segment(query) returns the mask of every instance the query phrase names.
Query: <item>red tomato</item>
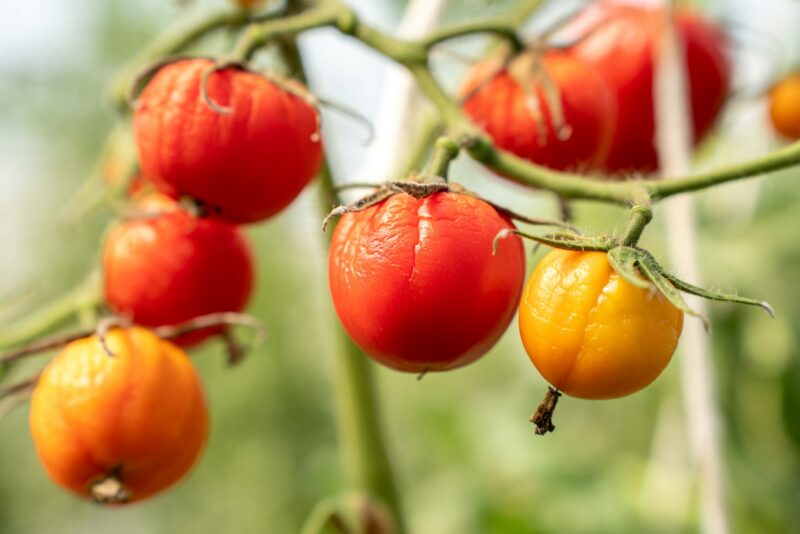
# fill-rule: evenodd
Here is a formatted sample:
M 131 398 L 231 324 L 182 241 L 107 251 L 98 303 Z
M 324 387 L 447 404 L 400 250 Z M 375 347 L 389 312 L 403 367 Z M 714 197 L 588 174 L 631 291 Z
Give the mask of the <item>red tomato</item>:
M 243 310 L 252 290 L 253 262 L 249 247 L 240 231 L 232 224 L 213 218 L 196 218 L 162 195 L 151 196 L 141 201 L 145 208 L 162 213 L 126 221 L 111 232 L 106 241 L 103 254 L 104 279 L 106 302 L 113 311 L 130 318 L 140 325 L 155 327 L 180 323 L 199 316 L 217 312 Z M 178 344 L 188 346 L 196 344 L 220 330 L 209 329 L 191 333 L 178 339 Z
M 515 313 L 524 280 L 524 253 L 521 240 L 515 236 L 500 241 L 496 256 L 492 254 L 493 240 L 499 231 L 513 227 L 512 223 L 486 202 L 466 195 L 442 192 L 421 199 L 405 194 L 397 194 L 363 211 L 344 215 L 335 230 L 330 251 L 329 278 L 334 305 L 344 328 L 361 348 L 377 361 L 395 369 L 409 372 L 442 371 L 466 365 L 484 355 L 502 335 Z
M 582 12 L 564 33 L 567 38 L 585 37 L 571 50 L 575 55 L 595 67 L 608 85 L 617 101 L 617 119 L 610 150 L 605 167 L 608 172 L 655 171 L 658 167 L 657 153 L 654 145 L 655 125 L 653 96 L 655 60 L 663 22 L 663 13 L 658 10 L 628 5 L 620 1 L 607 1 L 591 5 Z M 690 11 L 680 10 L 676 13 L 677 27 L 684 46 L 693 124 L 693 140 L 696 145 L 709 132 L 723 105 L 730 86 L 731 70 L 726 51 L 726 38 L 719 28 Z
M 319 170 L 323 158 L 318 133 L 317 111 L 307 101 L 259 75 L 233 68 L 215 72 L 208 78 L 207 93 L 214 103 L 230 110 L 226 115 L 210 108 L 201 97 L 202 76 L 213 63 L 208 59 L 192 59 L 177 62 L 162 68 L 142 92 L 133 119 L 142 172 L 161 191 L 173 196 L 188 195 L 204 203 L 212 212 L 230 221 L 244 223 L 262 220 L 279 212 L 293 201 Z
M 462 91 L 463 95 L 475 91 L 464 103 L 464 109 L 474 122 L 485 130 L 498 146 L 535 163 L 559 170 L 583 171 L 598 166 L 605 160 L 610 144 L 615 114 L 615 101 L 600 76 L 584 62 L 563 52 L 551 51 L 542 55 L 540 61 L 545 72 L 560 94 L 563 128 L 559 133 L 554 125 L 554 114 L 541 83 L 534 75 L 529 55 L 525 54 L 505 69 L 494 75 L 494 60 L 488 60 L 475 66 L 468 75 Z M 540 110 L 544 128 L 543 132 L 532 109 L 532 103 Z M 519 84 L 519 78 L 531 80 L 529 89 Z

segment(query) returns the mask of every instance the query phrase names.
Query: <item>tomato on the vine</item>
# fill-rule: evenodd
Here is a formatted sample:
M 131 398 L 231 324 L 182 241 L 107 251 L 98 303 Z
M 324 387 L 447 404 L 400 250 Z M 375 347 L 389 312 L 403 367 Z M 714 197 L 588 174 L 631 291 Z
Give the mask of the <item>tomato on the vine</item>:
M 493 255 L 493 241 L 501 230 L 513 228 L 512 222 L 486 202 L 469 195 L 446 192 L 439 192 L 423 198 L 399 193 L 360 212 L 344 214 L 335 231 L 330 251 L 329 278 L 334 305 L 345 330 L 365 352 L 379 362 L 398 370 L 410 372 L 442 371 L 466 365 L 482 356 L 496 343 L 513 317 L 524 280 L 524 253 L 521 241 L 516 235 L 499 242 L 497 252 Z
M 477 125 L 483 128 L 498 146 L 532 162 L 559 170 L 585 171 L 594 169 L 604 162 L 609 148 L 615 119 L 615 102 L 604 81 L 588 64 L 565 52 L 549 51 L 539 57 L 532 52 L 525 53 L 498 70 L 496 59 L 488 59 L 474 67 L 467 76 L 461 92 L 465 95 L 464 109 Z
M 200 218 L 193 216 L 167 197 L 157 194 L 144 197 L 138 204 L 144 211 L 143 216 L 124 221 L 107 236 L 103 253 L 104 286 L 106 302 L 112 310 L 142 325 L 155 327 L 180 323 L 202 315 L 227 311 L 242 311 L 252 291 L 254 268 L 250 248 L 240 230 L 232 224 L 213 218 Z M 180 337 L 176 342 L 187 347 L 198 343 L 218 330 L 205 329 Z
M 590 5 L 563 31 L 565 38 L 578 40 L 570 51 L 594 67 L 603 78 L 615 97 L 617 118 L 610 150 L 605 166 L 608 172 L 654 171 L 659 167 L 654 141 L 655 132 L 654 77 L 658 47 L 665 21 L 665 14 L 661 10 L 632 5 L 620 0 L 607 0 Z M 676 13 L 676 27 L 683 47 L 690 102 L 694 144 L 700 142 L 710 130 L 722 108 L 730 88 L 731 68 L 726 52 L 727 41 L 721 29 L 694 12 L 679 8 Z
M 771 90 L 769 96 L 769 113 L 771 122 L 776 131 L 786 138 L 792 140 L 800 139 L 800 72 L 795 72 L 778 81 Z
M 546 255 L 538 264 L 525 287 L 519 309 L 519 327 L 522 340 L 529 357 L 543 377 L 555 387 L 572 396 L 590 399 L 606 399 L 624 396 L 640 390 L 652 382 L 668 364 L 676 347 L 683 325 L 683 312 L 676 308 L 659 292 L 635 286 L 617 275 L 610 265 L 605 253 L 556 250 Z
M 104 342 L 114 356 L 109 356 L 95 335 L 72 342 L 47 366 L 38 380 L 32 395 L 30 411 L 30 427 L 39 457 L 54 482 L 84 498 L 93 496 L 93 485 L 114 476 L 121 485 L 125 501 L 138 501 L 151 496 L 176 482 L 190 470 L 202 451 L 208 435 L 208 413 L 199 377 L 185 352 L 170 342 L 162 340 L 145 328 L 127 328 L 108 331 Z
M 201 89 L 204 76 L 214 64 L 205 58 L 176 61 L 160 69 L 140 95 L 134 115 L 135 134 L 143 175 L 161 191 L 174 197 L 188 195 L 203 203 L 210 212 L 233 222 L 246 223 L 262 220 L 276 214 L 291 203 L 319 170 L 322 158 L 317 109 L 303 95 L 307 92 L 299 83 L 287 80 L 279 83 L 251 72 L 231 67 L 208 74 L 206 87 L 209 103 L 204 100 Z

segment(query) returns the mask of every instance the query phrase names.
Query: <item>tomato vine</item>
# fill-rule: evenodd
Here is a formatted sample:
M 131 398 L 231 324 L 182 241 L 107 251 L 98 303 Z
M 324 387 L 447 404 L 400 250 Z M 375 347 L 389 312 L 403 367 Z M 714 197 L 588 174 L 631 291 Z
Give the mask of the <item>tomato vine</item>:
M 520 33 L 520 22 L 539 7 L 540 0 L 521 1 L 507 14 L 492 18 L 444 26 L 419 39 L 399 39 L 364 22 L 354 10 L 338 0 L 293 0 L 258 15 L 243 10 L 218 13 L 172 28 L 156 39 L 113 80 L 108 95 L 113 106 L 125 114 L 138 87 L 152 76 L 147 64 L 173 60 L 191 45 L 215 31 L 232 28 L 240 34 L 230 53 L 217 59 L 210 72 L 230 68 L 243 70 L 258 50 L 276 43 L 285 62 L 303 79 L 303 67 L 295 39 L 302 32 L 328 27 L 358 42 L 406 68 L 437 112 L 426 128 L 418 150 L 429 150 L 431 141 L 441 130 L 426 177 L 426 195 L 454 191 L 447 183 L 450 162 L 462 153 L 493 171 L 519 183 L 551 192 L 564 199 L 580 199 L 622 205 L 630 208 L 628 221 L 620 237 L 584 236 L 571 232 L 529 237 L 556 248 L 607 253 L 608 262 L 622 279 L 641 288 L 651 283 L 681 312 L 693 313 L 682 300 L 680 291 L 715 299 L 762 306 L 772 312 L 765 303 L 732 295 L 721 295 L 691 285 L 664 271 L 649 252 L 637 247 L 640 236 L 653 217 L 653 204 L 675 195 L 702 190 L 728 182 L 761 175 L 800 164 L 800 142 L 750 161 L 680 177 L 618 181 L 598 181 L 577 173 L 552 170 L 533 163 L 499 147 L 469 119 L 458 100 L 447 92 L 431 70 L 430 59 L 433 48 L 453 39 L 479 34 L 496 36 L 517 52 L 527 46 Z M 399 495 L 380 427 L 370 369 L 359 348 L 338 328 L 337 414 L 347 465 L 355 488 L 380 499 L 388 506 L 402 530 L 402 514 Z M 87 284 L 10 332 L 0 332 L 0 346 L 17 345 L 54 327 L 81 309 L 99 307 L 98 282 L 93 277 Z M 341 201 L 329 167 L 324 162 L 318 177 L 321 184 L 323 212 Z M 555 388 L 549 392 L 544 406 L 533 415 L 541 432 L 554 429 L 550 416 L 560 394 Z M 411 184 L 407 182 L 382 196 L 371 200 L 382 200 Z M 528 235 L 505 228 L 494 241 L 512 234 Z M 342 206 L 336 214 L 358 211 Z M 499 216 L 513 218 L 510 213 L 498 208 Z M 125 165 L 129 176 L 136 165 Z M 0 359 L 4 365 L 18 357 Z M 112 148 L 117 138 L 109 137 Z M 15 388 L 3 393 L 18 393 Z

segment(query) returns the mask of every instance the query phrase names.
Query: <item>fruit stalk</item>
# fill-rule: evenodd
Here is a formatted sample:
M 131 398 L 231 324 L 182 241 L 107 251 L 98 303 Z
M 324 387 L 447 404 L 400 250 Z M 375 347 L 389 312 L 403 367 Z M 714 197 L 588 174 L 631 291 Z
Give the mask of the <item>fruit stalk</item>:
M 651 221 L 653 216 L 652 210 L 648 205 L 638 204 L 631 208 L 628 221 L 622 235 L 621 242 L 622 246 L 636 246 L 646 226 Z
M 441 137 L 436 141 L 434 154 L 429 167 L 427 174 L 429 178 L 441 178 L 447 181 L 448 175 L 448 171 L 451 161 L 457 157 L 460 150 L 457 144 L 449 138 L 445 137 Z

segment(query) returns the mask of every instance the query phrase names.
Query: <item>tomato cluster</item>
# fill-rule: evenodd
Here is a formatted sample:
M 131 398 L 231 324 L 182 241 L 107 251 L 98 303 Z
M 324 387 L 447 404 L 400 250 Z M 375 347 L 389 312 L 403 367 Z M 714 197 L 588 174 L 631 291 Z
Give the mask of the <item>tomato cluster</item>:
M 496 61 L 480 64 L 469 74 L 464 86 L 464 109 L 489 135 L 497 145 L 535 163 L 559 170 L 594 171 L 614 177 L 623 177 L 636 172 L 650 173 L 659 169 L 655 143 L 654 81 L 659 44 L 667 21 L 663 10 L 631 5 L 621 0 L 596 2 L 585 9 L 559 33 L 559 40 L 567 43 L 563 51 L 536 52 L 532 61 L 527 58 L 533 52 L 526 52 L 496 68 Z M 690 10 L 678 9 L 675 18 L 677 33 L 684 50 L 694 143 L 700 142 L 710 130 L 728 95 L 731 75 L 724 34 L 714 25 Z
M 185 322 L 210 313 L 242 311 L 251 295 L 255 268 L 249 246 L 238 225 L 266 220 L 286 208 L 318 172 L 323 161 L 316 100 L 297 82 L 256 74 L 239 65 L 222 65 L 197 57 L 165 64 L 151 78 L 137 100 L 133 123 L 140 170 L 136 188 L 129 190 L 135 211 L 108 234 L 103 253 L 105 302 L 111 311 L 141 326 L 113 329 L 103 338 L 94 335 L 69 344 L 44 371 L 34 391 L 30 422 L 39 455 L 54 481 L 76 493 L 102 501 L 114 481 L 108 502 L 139 501 L 171 485 L 190 469 L 203 448 L 208 429 L 208 416 L 199 379 L 183 350 L 221 332 L 207 327 L 165 342 L 148 329 Z M 367 355 L 394 370 L 418 373 L 453 370 L 486 355 L 517 314 L 523 345 L 537 369 L 555 388 L 579 398 L 604 399 L 631 394 L 652 382 L 670 361 L 682 329 L 684 313 L 658 292 L 635 284 L 614 271 L 605 252 L 555 251 L 543 258 L 524 287 L 525 255 L 510 213 L 440 178 L 427 176 L 427 183 L 395 190 L 345 211 L 331 239 L 328 278 L 334 306 L 345 330 Z M 530 50 L 502 60 L 490 59 L 474 67 L 462 86 L 463 110 L 502 148 L 538 164 L 560 170 L 617 174 L 657 170 L 653 92 L 656 54 L 665 22 L 663 12 L 608 0 L 586 9 L 562 31 L 569 44 L 563 50 Z M 684 46 L 695 143 L 707 134 L 725 102 L 731 76 L 722 33 L 692 12 L 680 11 L 675 22 Z M 241 0 L 236 4 L 249 9 L 259 3 Z M 799 90 L 794 86 L 776 89 L 777 94 Z
M 189 470 L 202 450 L 208 430 L 208 416 L 198 376 L 183 350 L 221 332 L 223 327 L 193 329 L 168 343 L 146 328 L 181 324 L 209 314 L 242 311 L 251 295 L 255 270 L 251 249 L 238 224 L 263 220 L 286 208 L 316 174 L 322 158 L 317 111 L 313 100 L 298 82 L 263 77 L 238 67 L 218 69 L 210 59 L 189 59 L 171 63 L 158 70 L 142 92 L 135 107 L 134 130 L 140 171 L 126 190 L 133 210 L 107 234 L 102 259 L 105 302 L 112 313 L 142 326 L 112 329 L 102 340 L 96 335 L 70 343 L 45 370 L 34 389 L 30 423 L 39 456 L 54 481 L 77 494 L 112 504 L 145 499 L 175 482 Z M 111 159 L 103 174 L 112 185 L 119 185 L 126 171 Z

